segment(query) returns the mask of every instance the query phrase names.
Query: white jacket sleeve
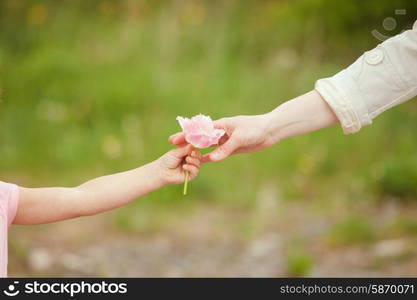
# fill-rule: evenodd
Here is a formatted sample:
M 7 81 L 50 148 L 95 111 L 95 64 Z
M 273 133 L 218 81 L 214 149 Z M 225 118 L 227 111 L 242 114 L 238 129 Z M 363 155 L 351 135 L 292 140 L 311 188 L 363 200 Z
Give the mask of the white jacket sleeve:
M 413 28 L 385 41 L 372 50 L 364 53 L 360 58 L 347 68 L 332 77 L 318 80 L 315 84 L 315 88 L 330 106 L 339 120 L 345 134 L 353 133 L 359 131 L 361 127 L 370 124 L 374 118 L 386 110 L 408 100 L 417 95 L 417 21 Z

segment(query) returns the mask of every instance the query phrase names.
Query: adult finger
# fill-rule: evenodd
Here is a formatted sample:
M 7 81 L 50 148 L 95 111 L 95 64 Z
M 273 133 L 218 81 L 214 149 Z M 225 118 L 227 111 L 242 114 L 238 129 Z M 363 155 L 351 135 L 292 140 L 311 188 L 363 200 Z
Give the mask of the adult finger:
M 201 160 L 202 163 L 213 162 L 210 158 L 210 153 L 203 155 L 202 159 Z
M 225 118 L 220 118 L 222 119 L 214 120 L 213 123 L 214 128 L 218 129 L 222 129 L 226 130 L 227 126 L 227 119 Z
M 215 162 L 223 160 L 232 154 L 233 154 L 234 151 L 240 147 L 240 143 L 238 142 L 237 138 L 232 136 L 224 144 L 220 146 L 209 154 L 209 160 Z M 204 157 L 203 160 L 204 162 Z

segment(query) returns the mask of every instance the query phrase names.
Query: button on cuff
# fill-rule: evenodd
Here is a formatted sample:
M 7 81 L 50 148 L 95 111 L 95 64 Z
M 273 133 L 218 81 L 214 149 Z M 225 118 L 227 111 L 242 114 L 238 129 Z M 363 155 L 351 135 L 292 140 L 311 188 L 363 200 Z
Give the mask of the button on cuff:
M 383 51 L 380 49 L 377 48 L 370 51 L 365 54 L 365 60 L 368 64 L 372 65 L 376 65 L 382 62 L 384 55 Z

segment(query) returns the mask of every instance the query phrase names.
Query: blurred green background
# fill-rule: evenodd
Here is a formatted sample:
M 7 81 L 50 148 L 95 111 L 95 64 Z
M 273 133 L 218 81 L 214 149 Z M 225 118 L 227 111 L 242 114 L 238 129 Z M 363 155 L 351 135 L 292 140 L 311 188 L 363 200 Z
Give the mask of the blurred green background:
M 1 0 L 0 5 L 0 179 L 24 186 L 76 185 L 90 178 L 138 166 L 156 158 L 172 147 L 166 142 L 169 135 L 179 130 L 175 117 L 203 113 L 216 118 L 235 115 L 265 113 L 283 102 L 312 89 L 317 79 L 333 75 L 380 42 L 370 33 L 375 29 L 390 37 L 412 26 L 417 14 L 415 0 L 389 1 L 333 1 L 329 0 L 269 1 L 196 0 L 170 1 L 55 1 Z M 411 101 L 386 113 L 358 134 L 347 136 L 337 127 L 285 141 L 263 152 L 233 157 L 224 162 L 204 165 L 200 176 L 190 184 L 189 195 L 182 197 L 181 186 L 168 186 L 116 211 L 92 217 L 41 226 L 12 226 L 9 238 L 9 268 L 11 276 L 387 276 L 417 276 L 417 102 Z M 391 16 L 397 23 L 393 30 L 384 30 L 383 21 Z M 395 15 L 395 9 L 406 9 L 406 15 Z

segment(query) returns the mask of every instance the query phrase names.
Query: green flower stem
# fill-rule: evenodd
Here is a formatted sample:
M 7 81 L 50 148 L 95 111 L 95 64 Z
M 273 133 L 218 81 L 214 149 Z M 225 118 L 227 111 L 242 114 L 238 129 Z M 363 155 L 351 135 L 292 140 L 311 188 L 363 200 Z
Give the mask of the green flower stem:
M 187 194 L 187 190 L 189 178 L 189 171 L 186 171 L 185 174 L 185 178 L 183 191 L 183 195 L 186 195 Z

